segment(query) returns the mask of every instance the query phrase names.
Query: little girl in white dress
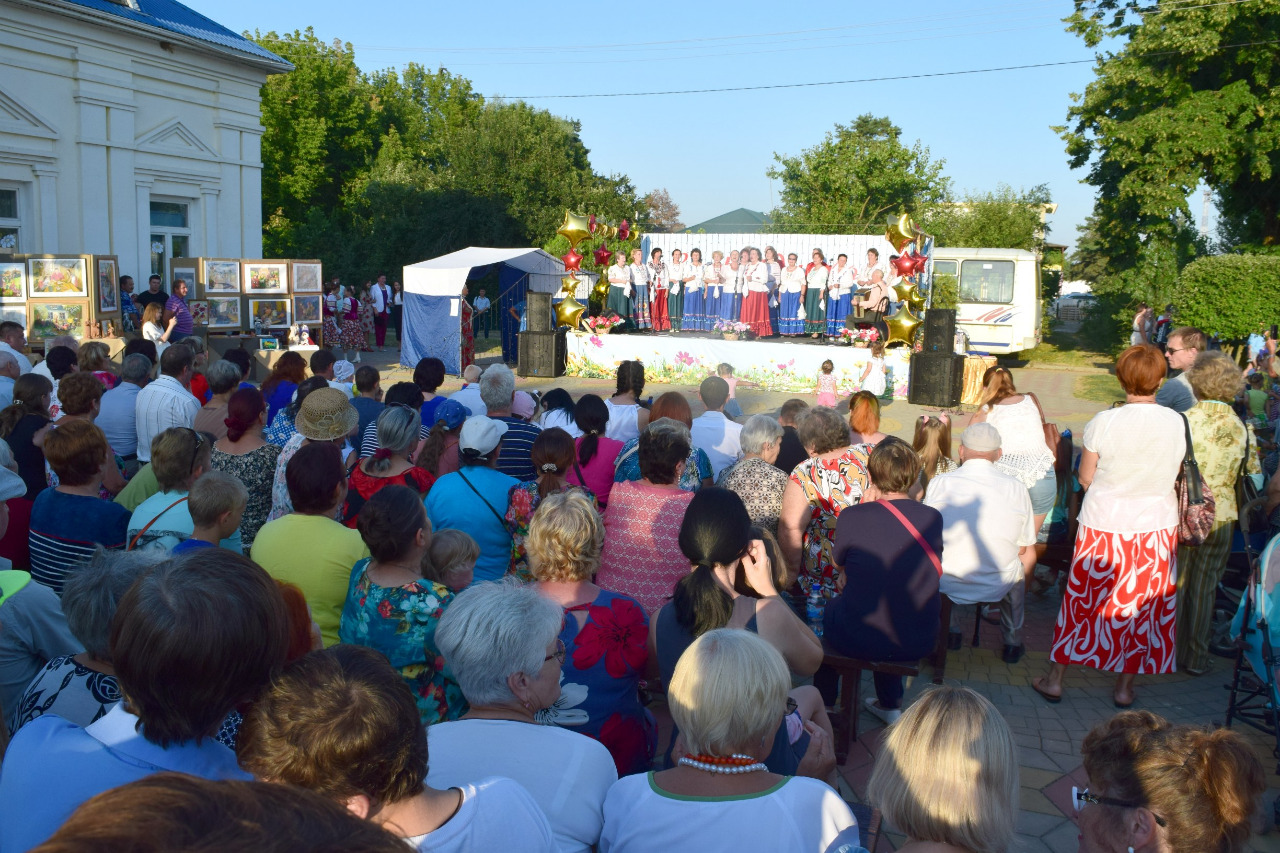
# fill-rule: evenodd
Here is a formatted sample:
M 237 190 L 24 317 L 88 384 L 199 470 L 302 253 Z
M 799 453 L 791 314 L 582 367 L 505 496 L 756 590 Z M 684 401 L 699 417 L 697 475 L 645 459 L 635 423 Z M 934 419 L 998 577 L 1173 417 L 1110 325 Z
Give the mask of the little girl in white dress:
M 871 344 L 871 357 L 861 376 L 861 390 L 870 392 L 878 397 L 883 396 L 886 389 L 886 374 L 883 342 L 876 341 Z

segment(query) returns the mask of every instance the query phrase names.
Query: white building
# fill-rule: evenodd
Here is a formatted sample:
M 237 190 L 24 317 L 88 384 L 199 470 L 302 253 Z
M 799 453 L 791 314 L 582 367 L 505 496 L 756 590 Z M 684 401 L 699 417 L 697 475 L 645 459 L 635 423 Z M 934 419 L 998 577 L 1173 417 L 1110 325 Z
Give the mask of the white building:
M 144 279 L 154 271 L 169 279 L 169 261 L 175 257 L 260 257 L 262 238 L 260 89 L 269 74 L 289 72 L 292 64 L 172 0 L 0 0 L 0 244 L 22 253 L 86 253 L 118 255 L 121 273 Z

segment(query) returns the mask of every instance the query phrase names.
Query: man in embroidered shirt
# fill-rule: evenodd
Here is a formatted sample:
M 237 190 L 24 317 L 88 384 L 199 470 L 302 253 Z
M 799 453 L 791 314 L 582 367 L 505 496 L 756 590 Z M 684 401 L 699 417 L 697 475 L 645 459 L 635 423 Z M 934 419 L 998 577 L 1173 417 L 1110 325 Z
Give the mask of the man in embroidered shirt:
M 709 459 L 712 469 L 712 479 L 717 479 L 722 471 L 742 456 L 740 437 L 742 426 L 726 417 L 723 410 L 728 400 L 729 392 L 728 383 L 717 375 L 703 380 L 699 389 L 699 397 L 708 410 L 693 420 L 691 434 L 693 446 L 702 449 Z
M 284 663 L 288 646 L 287 613 L 277 585 L 265 571 L 245 557 L 220 549 L 200 549 L 161 563 L 142 574 L 118 603 L 110 645 L 111 658 L 122 693 L 129 698 L 85 729 L 54 715 L 43 715 L 24 726 L 13 738 L 0 771 L 0 850 L 27 850 L 44 842 L 84 802 L 99 793 L 166 770 L 214 780 L 251 780 L 237 764 L 235 753 L 212 736 L 235 706 L 257 693 Z M 208 618 L 211 602 L 218 602 L 217 618 Z
M 188 389 L 193 372 L 194 356 L 190 348 L 182 344 L 173 344 L 167 348 L 160 358 L 161 376 L 137 393 L 136 411 L 137 455 L 141 462 L 150 462 L 152 440 L 164 430 L 174 427 L 192 428 L 201 405 Z
M 973 424 L 962 433 L 959 453 L 960 469 L 931 479 L 925 502 L 944 516 L 941 592 L 962 605 L 999 602 L 1005 662 L 1017 663 L 1024 651 L 1021 635 L 1024 618 L 1024 577 L 1034 569 L 1036 536 L 1034 515 L 1027 489 L 1012 477 L 995 469 L 994 462 L 1001 457 L 1001 440 L 998 430 L 989 423 Z M 953 648 L 960 636 L 953 620 L 952 639 Z

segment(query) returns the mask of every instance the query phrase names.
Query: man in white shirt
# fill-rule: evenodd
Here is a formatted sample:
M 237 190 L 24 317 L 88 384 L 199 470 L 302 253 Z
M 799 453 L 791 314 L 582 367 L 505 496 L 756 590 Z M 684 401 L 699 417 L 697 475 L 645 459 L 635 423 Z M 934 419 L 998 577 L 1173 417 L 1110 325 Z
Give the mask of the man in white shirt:
M 131 475 L 138 467 L 137 458 L 138 440 L 136 427 L 137 421 L 137 397 L 149 381 L 152 365 L 147 357 L 139 353 L 132 353 L 124 358 L 122 364 L 122 381 L 117 387 L 106 392 L 100 402 L 100 411 L 94 423 L 103 431 L 109 445 L 125 461 L 126 473 Z
M 1181 327 L 1170 332 L 1165 350 L 1165 356 L 1170 368 L 1182 371 L 1178 376 L 1165 381 L 1156 394 L 1156 402 L 1180 413 L 1185 412 L 1196 404 L 1197 400 L 1185 372 L 1194 362 L 1198 354 L 1207 348 L 1207 338 L 1202 331 L 1194 327 Z
M 464 384 L 460 390 L 451 394 L 449 398 L 458 401 L 468 409 L 472 416 L 487 416 L 487 407 L 481 396 L 479 382 L 482 372 L 480 367 L 473 364 L 464 369 L 462 373 Z
M 702 449 L 709 459 L 712 469 L 712 480 L 717 479 L 722 471 L 742 457 L 740 438 L 742 426 L 727 418 L 723 411 L 729 396 L 729 387 L 726 381 L 718 376 L 713 376 L 703 380 L 699 389 L 699 397 L 708 410 L 693 421 L 691 433 L 694 447 Z
M 20 376 L 18 363 L 13 354 L 0 348 L 0 410 L 12 404 L 14 382 Z
M 168 346 L 160 358 L 161 376 L 137 393 L 136 413 L 137 455 L 141 462 L 150 462 L 152 440 L 164 430 L 175 427 L 192 428 L 201 405 L 188 389 L 194 370 L 194 355 L 188 346 L 179 343 Z
M 0 322 L 0 350 L 13 356 L 18 366 L 20 376 L 32 371 L 32 365 L 30 359 L 22 351 L 27 345 L 24 326 L 14 321 Z
M 491 323 L 489 310 L 491 305 L 484 288 L 480 288 L 478 294 L 473 301 L 473 335 L 478 336 L 481 326 L 483 325 L 485 340 L 490 336 Z
M 79 343 L 74 337 L 67 335 L 61 335 L 48 340 L 45 344 L 45 351 L 46 355 L 52 348 L 61 346 L 70 349 L 74 355 L 78 353 Z M 46 358 L 34 366 L 30 372 L 37 373 L 44 376 L 52 382 L 56 382 Z
M 379 352 L 384 351 L 392 296 L 392 291 L 386 281 L 386 275 L 381 273 L 371 291 L 374 311 L 375 342 Z
M 1001 457 L 1001 440 L 998 430 L 989 423 L 973 424 L 962 433 L 959 452 L 960 469 L 931 479 L 924 503 L 941 512 L 944 522 L 941 591 L 959 605 L 999 602 L 1005 662 L 1016 663 L 1024 653 L 1021 635 L 1024 618 L 1025 576 L 1034 569 L 1036 534 L 1032 505 L 1026 488 L 1016 479 L 997 470 L 993 463 Z M 953 648 L 959 648 L 959 633 L 953 620 L 950 640 Z
M 345 382 L 338 381 L 335 371 L 337 360 L 332 351 L 328 349 L 320 349 L 310 355 L 309 366 L 312 375 L 323 378 L 328 382 L 329 387 L 343 391 L 350 400 L 353 396 L 350 378 Z M 345 363 L 350 365 L 350 361 Z

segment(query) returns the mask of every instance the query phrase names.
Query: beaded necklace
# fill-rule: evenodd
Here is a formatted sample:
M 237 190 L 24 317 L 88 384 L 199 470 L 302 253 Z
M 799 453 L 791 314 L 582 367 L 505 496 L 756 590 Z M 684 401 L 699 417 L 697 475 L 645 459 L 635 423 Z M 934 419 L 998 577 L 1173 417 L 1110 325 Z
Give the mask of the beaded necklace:
M 734 754 L 728 757 L 699 754 L 694 756 L 686 755 L 680 758 L 679 764 L 707 772 L 722 774 L 741 774 L 759 771 L 768 769 L 765 764 L 748 755 Z

